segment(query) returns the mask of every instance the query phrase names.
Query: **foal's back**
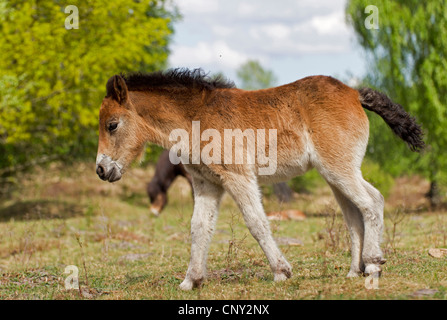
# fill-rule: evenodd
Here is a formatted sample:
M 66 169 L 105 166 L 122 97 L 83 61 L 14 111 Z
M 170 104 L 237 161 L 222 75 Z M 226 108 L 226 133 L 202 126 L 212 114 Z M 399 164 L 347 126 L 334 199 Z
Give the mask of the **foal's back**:
M 277 129 L 277 172 L 271 176 L 259 176 L 260 182 L 274 182 L 287 180 L 292 176 L 303 174 L 314 166 L 339 167 L 346 162 L 356 167 L 360 166 L 367 144 L 369 132 L 368 120 L 360 102 L 358 91 L 331 77 L 323 76 L 311 76 L 286 85 L 273 88 L 254 91 L 231 89 L 226 90 L 222 93 L 227 101 L 219 116 L 227 114 L 222 123 L 226 128 L 255 129 Z

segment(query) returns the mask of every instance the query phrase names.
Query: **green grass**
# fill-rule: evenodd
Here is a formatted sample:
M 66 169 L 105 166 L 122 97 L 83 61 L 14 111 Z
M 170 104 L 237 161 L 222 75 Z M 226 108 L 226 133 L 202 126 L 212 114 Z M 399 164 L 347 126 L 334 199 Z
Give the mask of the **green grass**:
M 386 227 L 382 246 L 387 260 L 377 290 L 364 288 L 366 278 L 346 279 L 350 264 L 349 239 L 339 211 L 327 187 L 321 186 L 312 194 L 297 195 L 291 204 L 279 204 L 273 196 L 263 199 L 267 211 L 293 208 L 303 210 L 309 217 L 303 221 L 272 221 L 271 225 L 275 238 L 297 238 L 303 242 L 302 246 L 279 245 L 293 267 L 293 277 L 286 282 L 275 283 L 265 256 L 244 225 L 243 220 L 233 201 L 226 194 L 223 200 L 216 232 L 210 248 L 208 262 L 208 278 L 201 289 L 185 292 L 178 288 L 185 274 L 189 262 L 190 242 L 189 228 L 193 205 L 189 185 L 182 179 L 176 181 L 169 193 L 170 203 L 158 219 L 148 213 L 149 202 L 145 194 L 145 183 L 150 179 L 152 171 L 139 168 L 131 169 L 119 183 L 111 184 L 100 181 L 95 175 L 92 164 L 80 164 L 66 169 L 57 165 L 21 177 L 21 187 L 1 199 L 0 208 L 0 299 L 278 299 L 447 299 L 447 258 L 436 259 L 428 255 L 429 248 L 447 247 L 447 215 L 443 212 L 401 210 L 389 205 L 385 214 Z M 67 265 L 77 265 L 82 292 L 65 289 L 64 282 L 67 276 L 64 272 Z M 433 295 L 413 296 L 419 289 L 435 289 Z

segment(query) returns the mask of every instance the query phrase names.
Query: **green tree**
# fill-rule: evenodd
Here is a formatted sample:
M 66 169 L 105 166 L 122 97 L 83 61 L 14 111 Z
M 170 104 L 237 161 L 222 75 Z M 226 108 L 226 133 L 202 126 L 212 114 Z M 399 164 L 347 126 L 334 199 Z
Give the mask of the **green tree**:
M 272 71 L 264 69 L 258 61 L 253 60 L 249 60 L 241 66 L 237 71 L 237 76 L 241 83 L 241 88 L 248 90 L 254 90 L 266 88 L 271 87 L 275 85 L 277 81 L 276 77 Z
M 422 1 L 410 0 L 350 0 L 346 6 L 347 19 L 354 29 L 360 44 L 366 52 L 370 65 L 369 69 L 370 73 L 365 80 L 366 84 L 386 93 L 394 100 L 402 105 L 421 122 L 424 129 L 427 149 L 422 156 L 408 152 L 400 141 L 398 142 L 387 133 L 383 121 L 376 116 L 371 116 L 372 123 L 370 147 L 368 151 L 368 155 L 390 169 L 396 174 L 404 173 L 409 170 L 417 170 L 425 174 L 434 183 L 438 181 L 446 182 L 446 171 L 447 159 L 444 154 L 447 147 L 447 76 L 445 71 L 447 67 L 447 8 L 443 1 L 433 0 Z M 365 20 L 369 14 L 364 11 L 368 5 L 375 5 L 379 11 L 379 29 L 369 29 L 365 27 Z
M 140 70 L 151 71 L 165 67 L 169 52 L 168 46 L 173 30 L 173 22 L 178 16 L 177 10 L 165 0 L 136 1 L 120 0 L 70 1 L 69 5 L 76 5 L 79 11 L 79 29 L 65 29 L 65 20 L 70 15 L 65 13 L 66 2 L 58 0 L 1 0 L 0 6 L 0 174 L 2 168 L 28 163 L 43 157 L 94 157 L 97 141 L 98 109 L 105 92 L 105 84 L 108 78 L 115 73 Z

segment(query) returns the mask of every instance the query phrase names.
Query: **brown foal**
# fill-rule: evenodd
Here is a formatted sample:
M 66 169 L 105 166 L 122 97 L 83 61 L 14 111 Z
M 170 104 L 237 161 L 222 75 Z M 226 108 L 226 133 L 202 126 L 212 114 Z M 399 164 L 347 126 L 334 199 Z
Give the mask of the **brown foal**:
M 368 141 L 369 123 L 363 107 L 379 114 L 395 133 L 407 143 L 412 150 L 419 151 L 424 147 L 421 129 L 402 107 L 384 95 L 371 89 L 354 90 L 333 78 L 325 76 L 311 76 L 283 86 L 255 91 L 246 91 L 235 88 L 233 84 L 222 79 L 210 79 L 200 70 L 176 69 L 148 74 L 114 75 L 107 83 L 107 95 L 101 104 L 99 122 L 99 140 L 96 171 L 100 178 L 112 182 L 119 180 L 127 167 L 143 150 L 147 141 L 157 144 L 167 149 L 176 148 L 171 160 L 181 152 L 180 159 L 191 176 L 194 190 L 194 209 L 191 224 L 191 258 L 185 279 L 180 286 L 184 291 L 200 285 L 206 277 L 206 264 L 208 249 L 217 218 L 220 200 L 224 191 L 228 192 L 239 206 L 247 226 L 267 256 L 276 282 L 291 277 L 292 269 L 274 241 L 262 204 L 258 184 L 284 181 L 315 168 L 329 184 L 341 208 L 350 233 L 352 260 L 349 277 L 380 272 L 384 260 L 380 246 L 383 227 L 383 215 L 384 199 L 380 192 L 363 179 L 360 169 Z M 268 130 L 274 139 L 263 144 L 265 154 L 271 155 L 269 167 L 276 169 L 265 174 L 259 170 L 267 166 L 259 151 L 250 154 L 249 132 Z M 218 139 L 230 129 L 246 133 L 244 142 L 228 147 L 228 143 Z M 230 159 L 242 152 L 248 160 L 242 163 L 225 161 L 229 151 Z M 208 151 L 214 161 L 205 161 L 203 156 L 194 159 L 194 150 Z M 171 134 L 179 130 L 192 138 L 190 143 Z M 214 148 L 209 147 L 211 137 Z M 194 135 L 201 137 L 198 143 Z

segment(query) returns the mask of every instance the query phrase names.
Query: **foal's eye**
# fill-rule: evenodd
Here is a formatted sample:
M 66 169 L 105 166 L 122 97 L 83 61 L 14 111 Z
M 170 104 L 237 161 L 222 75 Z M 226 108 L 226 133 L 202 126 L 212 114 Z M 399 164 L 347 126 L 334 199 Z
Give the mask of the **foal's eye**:
M 110 123 L 108 126 L 108 131 L 111 132 L 115 131 L 117 129 L 118 123 Z

